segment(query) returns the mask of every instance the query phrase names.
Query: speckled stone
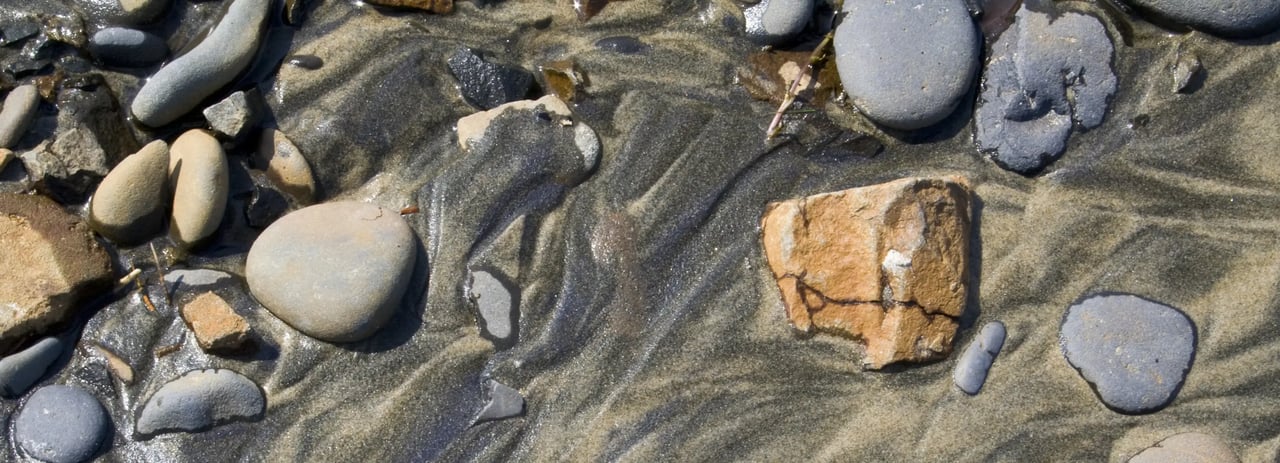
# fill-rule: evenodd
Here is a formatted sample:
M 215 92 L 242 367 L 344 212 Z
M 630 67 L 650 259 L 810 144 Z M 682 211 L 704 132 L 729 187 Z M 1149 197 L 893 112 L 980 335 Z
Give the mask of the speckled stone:
M 528 93 L 533 81 L 533 75 L 524 69 L 491 61 L 470 48 L 461 47 L 448 60 L 448 68 L 458 82 L 462 96 L 468 103 L 478 108 L 488 110 L 509 102 L 520 100 Z
M 249 421 L 259 419 L 265 410 L 266 400 L 260 388 L 250 379 L 232 370 L 220 369 L 207 369 L 191 371 L 164 385 L 151 396 L 143 406 L 136 422 L 136 433 L 146 436 L 170 432 L 191 432 L 203 430 L 232 421 Z
M 110 417 L 97 399 L 80 387 L 62 385 L 51 385 L 39 389 L 31 395 L 18 413 L 13 424 L 13 437 L 18 447 L 28 456 L 50 463 L 74 463 L 86 461 L 94 457 L 110 433 Z

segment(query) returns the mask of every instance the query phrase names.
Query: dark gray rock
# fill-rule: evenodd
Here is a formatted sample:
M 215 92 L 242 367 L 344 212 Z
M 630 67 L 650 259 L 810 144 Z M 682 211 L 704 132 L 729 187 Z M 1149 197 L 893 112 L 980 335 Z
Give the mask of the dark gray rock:
M 813 16 L 814 0 L 765 0 L 744 10 L 745 26 L 747 37 L 758 44 L 773 45 L 781 44 L 790 40 L 803 31 Z
M 1136 414 L 1156 411 L 1171 403 L 1181 386 L 1194 356 L 1196 334 L 1192 322 L 1179 310 L 1132 295 L 1117 294 L 1094 296 L 1083 300 L 1068 308 L 1060 333 L 1061 345 L 1067 360 L 1093 388 L 1103 402 L 1109 407 L 1123 413 Z
M 264 229 L 288 212 L 291 206 L 288 196 L 283 192 L 261 171 L 254 170 L 249 172 L 252 178 L 254 188 L 247 203 L 245 214 L 249 226 L 258 229 Z
M 61 354 L 64 345 L 58 338 L 48 337 L 23 350 L 0 359 L 0 394 L 7 398 L 17 397 L 24 393 L 42 377 L 53 363 Z
M 256 89 L 248 91 L 236 91 L 221 101 L 206 108 L 203 113 L 212 130 L 234 140 L 242 139 L 250 130 L 258 125 L 264 116 L 265 103 Z
M 489 399 L 485 406 L 474 420 L 474 424 L 520 416 L 524 411 L 525 400 L 519 391 L 491 379 L 486 381 L 485 385 Z
M 600 49 L 626 55 L 642 54 L 649 51 L 652 47 L 636 38 L 625 36 L 614 36 L 600 39 L 595 42 L 595 46 Z
M 954 382 L 961 390 L 970 395 L 976 395 L 981 389 L 987 377 L 989 370 L 1002 348 L 1006 335 L 1005 326 L 998 320 L 985 325 L 966 349 L 957 362 L 953 375 Z
M 462 95 L 468 103 L 481 109 L 491 109 L 505 103 L 522 99 L 529 91 L 533 82 L 533 75 L 522 68 L 491 62 L 471 48 L 461 47 L 448 60 L 449 70 L 459 83 Z
M 78 387 L 65 385 L 51 385 L 39 389 L 32 394 L 14 419 L 13 437 L 18 447 L 28 456 L 50 463 L 76 463 L 90 460 L 97 454 L 103 442 L 111 432 L 110 418 L 100 402 L 88 392 Z
M 1102 122 L 1110 97 L 1116 90 L 1117 80 L 1111 68 L 1113 46 L 1102 23 L 1094 17 L 1074 12 L 1065 12 L 1055 16 L 1030 10 L 1024 5 L 1017 13 L 1014 22 L 993 45 L 984 76 L 984 83 L 975 117 L 975 137 L 978 147 L 1002 167 L 1026 175 L 1035 174 L 1062 155 L 1074 123 L 1085 129 L 1096 127 Z
M 11 148 L 22 138 L 34 117 L 40 101 L 40 97 L 35 85 L 28 84 L 20 86 L 10 91 L 4 100 L 3 107 L 0 111 L 0 148 Z
M 480 316 L 483 332 L 489 337 L 499 342 L 504 342 L 512 340 L 518 316 L 518 306 L 519 298 L 518 291 L 503 277 L 497 276 L 487 271 L 472 271 L 470 283 L 467 288 L 468 297 L 472 302 Z
M 1226 37 L 1245 38 L 1263 35 L 1280 28 L 1280 0 L 1125 0 L 1125 2 L 1157 17 Z
M 161 62 L 168 54 L 168 48 L 164 40 L 157 36 L 140 30 L 116 27 L 101 29 L 89 39 L 89 50 L 95 58 L 107 65 L 123 67 L 145 67 Z
M 288 64 L 305 69 L 312 70 L 320 69 L 323 65 L 323 60 L 317 56 L 313 55 L 292 55 L 287 60 Z
M 58 94 L 56 123 L 57 131 L 52 138 L 19 155 L 37 190 L 65 204 L 83 202 L 116 163 L 127 154 L 138 150 L 139 145 L 126 125 L 124 117 L 109 90 L 102 85 L 92 90 L 65 88 Z
M 144 437 L 169 432 L 197 432 L 232 421 L 250 421 L 259 419 L 265 410 L 266 400 L 260 388 L 250 379 L 232 370 L 220 369 L 193 370 L 164 385 L 145 402 L 136 422 L 136 432 Z
M 34 36 L 40 32 L 39 24 L 35 22 L 33 18 L 17 17 L 8 19 L 0 23 L 0 46 L 8 45 Z

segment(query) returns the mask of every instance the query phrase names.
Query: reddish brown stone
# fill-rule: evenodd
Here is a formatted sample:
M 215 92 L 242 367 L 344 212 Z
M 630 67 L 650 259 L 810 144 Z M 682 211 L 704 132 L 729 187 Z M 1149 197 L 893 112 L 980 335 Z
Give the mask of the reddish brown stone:
M 242 348 L 248 338 L 249 328 L 247 322 L 239 315 L 220 297 L 212 292 L 204 292 L 182 307 L 181 315 L 194 334 L 200 347 L 207 352 L 233 352 Z
M 921 362 L 948 356 L 967 294 L 967 264 L 971 217 L 971 191 L 965 179 L 955 177 L 935 179 L 914 178 L 769 204 L 762 219 L 764 250 L 793 327 L 806 332 L 816 330 L 851 337 L 865 343 L 864 367 L 877 368 L 899 361 Z

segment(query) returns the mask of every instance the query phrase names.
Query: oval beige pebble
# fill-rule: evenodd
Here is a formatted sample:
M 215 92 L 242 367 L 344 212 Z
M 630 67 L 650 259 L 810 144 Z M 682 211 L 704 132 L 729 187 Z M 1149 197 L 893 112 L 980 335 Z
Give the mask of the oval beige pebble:
M 245 275 L 252 294 L 276 316 L 303 333 L 318 339 L 331 342 L 352 342 L 367 338 L 384 325 L 397 308 L 408 286 L 417 253 L 415 235 L 398 213 L 369 203 L 345 201 L 311 206 L 282 217 L 265 230 L 254 243 L 247 257 Z
M 167 199 L 167 178 L 169 162 L 169 147 L 163 140 L 156 140 L 146 145 L 136 153 L 127 157 L 108 173 L 96 190 L 90 203 L 89 214 L 89 224 L 96 232 L 113 241 L 122 244 L 134 244 L 144 241 L 159 232 L 163 225 L 164 206 Z
M 174 192 L 170 236 L 179 245 L 188 248 L 196 246 L 216 230 L 224 214 L 229 188 L 229 174 L 225 153 L 216 139 L 206 130 L 189 130 L 176 139 L 171 146 L 169 156 L 169 178 Z
M 30 84 L 20 86 L 12 90 L 4 99 L 3 107 L 0 111 L 0 148 L 11 148 L 22 138 L 35 115 L 39 100 L 39 94 L 36 86 Z
M 312 172 L 306 160 L 299 149 L 279 130 L 270 129 L 263 131 L 256 162 L 258 168 L 265 170 L 267 177 L 283 191 L 292 196 L 301 204 L 308 205 L 314 202 L 315 186 Z
M 1200 433 L 1191 432 L 1174 435 L 1163 440 L 1130 459 L 1128 463 L 1239 463 L 1240 459 L 1228 445 L 1216 436 Z

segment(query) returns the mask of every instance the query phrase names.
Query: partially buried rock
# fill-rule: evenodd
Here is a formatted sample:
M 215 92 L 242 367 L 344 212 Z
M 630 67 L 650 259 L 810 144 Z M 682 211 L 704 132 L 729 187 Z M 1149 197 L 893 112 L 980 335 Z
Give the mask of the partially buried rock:
M 13 439 L 22 452 L 33 458 L 49 463 L 76 463 L 90 460 L 98 453 L 104 440 L 110 435 L 111 429 L 110 417 L 97 399 L 86 391 L 78 387 L 66 385 L 51 385 L 39 389 L 31 395 L 18 413 L 13 423 Z
M 1002 349 L 1006 334 L 1006 330 L 1003 323 L 996 321 L 984 325 L 978 335 L 965 350 L 956 365 L 953 375 L 954 382 L 961 390 L 970 395 L 975 395 L 980 391 L 986 380 L 988 372 L 996 357 Z
M 42 377 L 48 369 L 61 354 L 64 345 L 58 338 L 48 337 L 39 341 L 30 347 L 0 359 L 0 394 L 7 398 L 17 397 L 24 393 Z
M 273 129 L 263 130 L 258 150 L 255 157 L 255 166 L 265 171 L 268 178 L 279 188 L 290 195 L 298 204 L 309 205 L 315 200 L 315 181 L 308 162 L 294 143 L 286 137 L 283 132 Z
M 367 338 L 384 325 L 397 308 L 406 291 L 416 258 L 416 237 L 398 213 L 372 204 L 346 201 L 307 207 L 280 218 L 260 235 L 248 254 L 245 273 L 251 292 L 272 313 L 301 332 L 318 339 L 331 342 L 352 342 Z
M 170 183 L 173 187 L 173 202 L 170 227 L 170 236 L 178 245 L 188 248 L 195 247 L 214 233 L 223 218 L 229 192 L 229 169 L 224 151 L 218 141 L 205 130 L 190 130 L 178 137 L 172 144 L 169 155 L 169 173 Z
M 90 203 L 89 212 L 89 224 L 98 233 L 115 242 L 126 245 L 139 243 L 152 237 L 162 229 L 168 193 L 169 146 L 161 139 L 148 144 L 136 153 L 127 157 L 111 170 L 99 185 Z
M 894 362 L 921 362 L 947 357 L 965 304 L 968 285 L 967 265 L 971 220 L 971 192 L 966 180 L 956 177 L 939 178 L 914 178 L 769 204 L 762 220 L 764 252 L 779 288 L 791 325 L 805 333 L 816 329 L 861 340 L 867 346 L 862 365 L 877 369 Z
M 231 94 L 220 102 L 206 108 L 203 113 L 212 130 L 234 140 L 239 139 L 250 129 L 256 126 L 262 120 L 265 104 L 257 90 L 253 89 L 249 91 L 238 91 Z
M 1191 365 L 1195 347 L 1195 331 L 1191 321 L 1177 309 L 1132 295 L 1117 294 L 1090 297 L 1068 308 L 1060 333 L 1062 349 L 1068 361 L 1092 387 L 1104 404 L 1119 412 L 1133 414 L 1154 412 L 1168 405 L 1179 390 Z
M 1280 1 L 1274 0 L 1125 0 L 1125 2 L 1157 17 L 1164 18 L 1225 37 L 1242 38 L 1256 37 L 1277 30 L 1280 26 Z
M 513 340 L 514 328 L 518 315 L 518 294 L 510 288 L 514 285 L 505 282 L 505 277 L 500 277 L 489 272 L 481 270 L 472 272 L 470 283 L 467 288 L 467 295 L 476 308 L 481 320 L 484 334 L 499 343 L 505 343 Z
M 492 62 L 471 48 L 461 47 L 448 59 L 448 67 L 453 76 L 458 80 L 463 98 L 470 104 L 481 109 L 490 109 L 506 103 L 522 99 L 528 93 L 533 81 L 533 75 L 522 68 Z
M 911 130 L 933 125 L 951 114 L 971 88 L 978 69 L 981 43 L 977 28 L 970 17 L 964 0 L 905 0 L 893 2 L 873 1 L 848 1 L 844 3 L 845 18 L 836 30 L 833 43 L 837 68 L 846 92 L 855 106 L 875 122 L 894 129 Z
M 775 45 L 787 42 L 804 30 L 806 26 L 813 16 L 814 0 L 764 0 L 757 4 L 743 10 L 747 37 L 755 42 L 763 45 Z
M 975 139 L 979 148 L 1003 168 L 1026 175 L 1035 174 L 1061 155 L 1075 123 L 1085 130 L 1101 124 L 1111 95 L 1116 91 L 1117 81 L 1111 69 L 1113 46 L 1102 23 L 1092 16 L 1066 11 L 1055 16 L 1030 10 L 1025 4 L 1017 13 L 1013 24 L 993 45 L 986 69 L 979 105 L 975 114 Z
M 245 319 L 235 312 L 226 301 L 213 292 L 204 292 L 181 308 L 181 316 L 194 334 L 200 347 L 207 352 L 216 353 L 229 353 L 241 350 L 248 339 L 249 327 Z
M 1239 463 L 1240 459 L 1230 447 L 1218 437 L 1201 433 L 1190 432 L 1173 435 L 1136 455 L 1127 462 L 1132 463 Z
M 167 56 L 168 52 L 167 44 L 160 37 L 140 30 L 117 27 L 101 29 L 89 39 L 89 50 L 96 59 L 108 65 L 124 67 L 140 67 L 149 66 L 160 62 Z
M 365 0 L 366 3 L 383 6 L 417 9 L 439 14 L 444 14 L 451 13 L 454 8 L 454 0 Z
M 230 422 L 258 420 L 265 410 L 266 400 L 260 388 L 250 379 L 234 371 L 223 369 L 208 369 L 191 371 L 164 385 L 145 402 L 136 422 L 136 432 L 145 437 L 168 432 L 196 432 Z
M 473 424 L 504 419 L 518 416 L 523 413 L 525 402 L 519 391 L 491 379 L 486 381 L 486 387 L 489 400 L 475 419 Z
M 0 318 L 0 352 L 12 348 L 14 343 L 29 335 L 36 334 L 66 319 L 87 300 L 110 288 L 112 269 L 109 257 L 93 238 L 88 227 L 77 217 L 68 213 L 51 200 L 40 196 L 0 193 L 0 268 L 18 269 L 0 280 L 0 307 L 6 307 L 6 315 Z
M 28 84 L 20 86 L 11 91 L 4 99 L 3 107 L 0 111 L 0 148 L 12 148 L 22 138 L 34 117 L 40 101 L 39 93 L 36 86 Z
M 652 47 L 636 38 L 625 36 L 613 36 L 600 39 L 595 42 L 595 46 L 600 49 L 626 55 L 642 54 L 648 52 Z

